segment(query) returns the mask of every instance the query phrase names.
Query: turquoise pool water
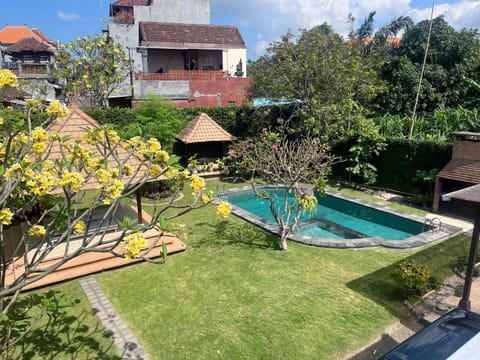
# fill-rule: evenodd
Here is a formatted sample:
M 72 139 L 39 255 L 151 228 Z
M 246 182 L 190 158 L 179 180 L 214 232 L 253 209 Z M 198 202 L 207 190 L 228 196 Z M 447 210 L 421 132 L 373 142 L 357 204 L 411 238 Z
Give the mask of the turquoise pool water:
M 423 232 L 423 224 L 406 218 L 362 205 L 330 195 L 322 196 L 317 195 L 318 205 L 315 212 L 302 214 L 296 233 L 319 238 L 336 239 L 350 239 L 372 237 L 377 237 L 394 241 L 403 240 Z M 275 220 L 271 214 L 269 201 L 256 197 L 252 191 L 243 191 L 229 194 L 228 200 L 232 204 L 260 218 L 275 224 Z M 267 191 L 277 197 L 278 203 L 283 204 L 284 194 L 283 189 L 268 188 L 261 191 Z

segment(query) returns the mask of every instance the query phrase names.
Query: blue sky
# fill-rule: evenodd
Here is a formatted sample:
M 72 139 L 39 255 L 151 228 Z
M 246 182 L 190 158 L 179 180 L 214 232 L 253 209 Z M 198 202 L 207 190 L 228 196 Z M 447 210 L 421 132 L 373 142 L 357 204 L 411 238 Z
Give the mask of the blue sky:
M 400 15 L 410 15 L 416 22 L 429 17 L 433 0 L 264 0 L 211 0 L 211 23 L 216 24 L 233 25 L 238 27 L 247 44 L 249 58 L 254 59 L 261 55 L 270 42 L 276 40 L 290 29 L 308 28 L 326 21 L 333 26 L 336 31 L 342 34 L 348 33 L 349 25 L 345 22 L 350 12 L 357 18 L 359 23 L 372 11 L 377 11 L 376 19 L 378 26 L 388 23 Z M 38 28 L 53 40 L 68 41 L 84 35 L 100 33 L 108 19 L 110 0 L 18 0 L 16 1 L 2 1 L 0 16 L 0 27 L 7 25 L 25 25 Z M 444 15 L 448 22 L 457 29 L 464 28 L 480 27 L 480 0 L 435 0 L 436 15 Z

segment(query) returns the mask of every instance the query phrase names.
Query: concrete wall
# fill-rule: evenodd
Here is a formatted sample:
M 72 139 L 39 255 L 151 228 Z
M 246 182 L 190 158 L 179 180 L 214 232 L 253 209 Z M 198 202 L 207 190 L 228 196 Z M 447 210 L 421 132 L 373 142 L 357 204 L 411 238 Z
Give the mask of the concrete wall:
M 204 24 L 210 24 L 210 0 L 184 0 L 180 1 L 176 0 L 153 0 L 151 6 L 134 6 L 134 13 L 135 21 L 136 25 L 140 21 L 166 22 L 177 23 Z
M 168 99 L 188 99 L 189 95 L 189 81 L 157 81 L 135 80 L 134 83 L 134 95 L 136 99 L 140 99 L 145 98 L 149 95 L 152 94 L 164 97 Z
M 135 72 L 142 71 L 142 57 L 140 53 L 138 53 L 136 49 L 138 45 L 139 37 L 139 31 L 138 24 L 125 24 L 109 23 L 109 33 L 114 42 L 120 44 L 124 49 L 126 54 L 130 56 L 133 61 L 133 71 Z
M 236 71 L 236 67 L 241 58 L 243 66 L 242 71 L 244 72 L 243 77 L 246 77 L 247 75 L 246 69 L 247 55 L 246 49 L 226 49 L 223 53 L 223 71 L 226 71 L 229 75 L 233 77 Z

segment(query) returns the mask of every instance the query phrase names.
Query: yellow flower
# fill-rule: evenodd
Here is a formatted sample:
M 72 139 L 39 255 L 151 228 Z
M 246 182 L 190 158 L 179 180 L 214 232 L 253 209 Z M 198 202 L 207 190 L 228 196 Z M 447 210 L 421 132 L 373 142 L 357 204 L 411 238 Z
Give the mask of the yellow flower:
M 198 192 L 205 189 L 205 183 L 204 179 L 196 175 L 192 175 L 191 180 L 190 187 L 195 191 L 193 192 Z
M 140 255 L 140 251 L 147 247 L 147 242 L 145 238 L 143 233 L 139 232 L 140 233 L 135 233 L 125 236 L 124 240 L 120 244 L 122 253 L 126 259 L 138 258 Z
M 150 176 L 155 177 L 159 176 L 162 172 L 162 168 L 158 165 L 157 164 L 153 164 L 150 169 L 149 174 Z
M 0 210 L 0 223 L 4 225 L 8 225 L 11 224 L 11 221 L 13 217 L 13 212 L 8 208 L 4 208 Z
M 78 234 L 80 234 L 84 232 L 85 231 L 86 225 L 83 221 L 79 220 L 73 227 L 73 231 Z
M 62 186 L 69 186 L 72 191 L 76 192 L 80 191 L 82 187 L 84 182 L 84 178 L 80 173 L 74 172 L 64 172 L 60 180 L 59 184 Z
M 206 204 L 210 203 L 213 199 L 210 195 L 211 194 L 203 194 L 202 196 L 202 200 L 204 204 Z
M 46 130 L 40 127 L 36 127 L 38 128 L 33 129 L 32 134 L 32 138 L 34 142 L 40 142 L 47 141 L 48 139 L 48 134 Z
M 0 115 L 0 126 L 4 124 L 4 120 Z
M 35 143 L 32 145 L 32 149 L 34 153 L 34 155 L 38 156 L 44 153 L 47 148 L 47 146 L 45 143 L 41 142 L 37 143 Z
M 133 173 L 133 169 L 128 164 L 124 164 L 122 168 L 123 174 L 125 176 L 131 176 Z
M 23 170 L 21 165 L 18 163 L 14 163 L 11 167 L 6 170 L 4 176 L 7 180 L 11 179 L 15 179 L 19 177 Z
M 49 106 L 46 111 L 49 116 L 57 120 L 60 120 L 68 115 L 69 113 L 68 109 L 62 105 L 59 101 L 55 100 L 54 99 Z
M 29 231 L 29 235 L 33 237 L 41 237 L 45 235 L 46 234 L 46 230 L 44 226 L 40 225 L 33 225 L 30 229 Z
M 217 207 L 217 209 L 216 214 L 218 218 L 227 218 L 231 212 L 232 210 L 232 205 L 227 202 L 221 202 Z
M 170 157 L 168 153 L 166 151 L 162 150 L 161 150 L 157 152 L 155 156 L 156 158 L 157 159 L 163 162 L 167 162 L 168 161 Z
M 18 82 L 17 78 L 14 73 L 13 74 L 10 70 L 4 69 L 0 69 L 0 89 L 4 87 L 16 87 L 18 86 Z

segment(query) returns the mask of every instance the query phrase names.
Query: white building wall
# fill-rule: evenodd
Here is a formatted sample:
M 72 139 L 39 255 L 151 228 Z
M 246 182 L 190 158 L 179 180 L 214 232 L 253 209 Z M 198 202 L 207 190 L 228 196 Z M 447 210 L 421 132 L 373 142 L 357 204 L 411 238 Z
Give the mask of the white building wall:
M 247 55 L 246 49 L 227 49 L 223 51 L 223 71 L 227 72 L 229 76 L 235 76 L 236 68 L 241 58 L 242 64 L 243 77 L 247 77 L 246 67 Z

